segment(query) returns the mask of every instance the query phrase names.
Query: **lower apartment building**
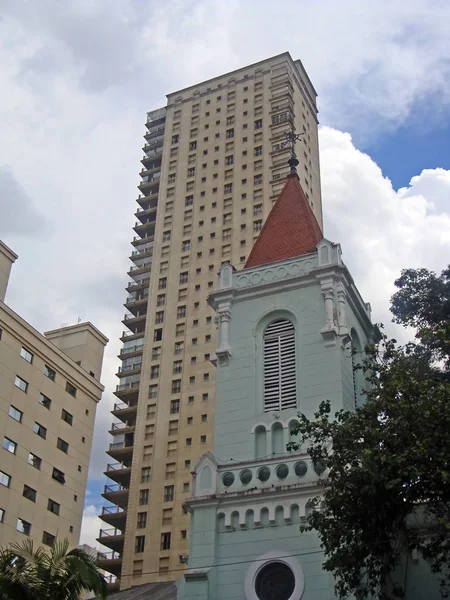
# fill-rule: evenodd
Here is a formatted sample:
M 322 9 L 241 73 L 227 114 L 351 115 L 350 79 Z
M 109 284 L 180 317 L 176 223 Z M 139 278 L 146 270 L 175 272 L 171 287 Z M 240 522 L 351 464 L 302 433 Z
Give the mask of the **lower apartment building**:
M 105 523 L 97 540 L 111 549 L 101 559 L 101 567 L 118 577 L 121 589 L 149 582 L 174 581 L 188 564 L 189 517 L 183 504 L 191 492 L 191 471 L 202 454 L 212 448 L 214 421 L 216 316 L 206 300 L 214 289 L 221 264 L 229 262 L 241 270 L 284 183 L 289 167 L 290 147 L 286 137 L 293 129 L 297 135 L 298 175 L 307 200 L 321 228 L 322 220 L 316 92 L 302 64 L 287 52 L 169 94 L 166 106 L 148 113 L 129 267 L 123 331 L 113 423 L 110 432 L 114 437 L 106 453 L 112 458 L 105 471 L 110 480 L 104 490 L 105 505 L 100 516 Z
M 78 546 L 83 511 L 96 410 L 104 388 L 100 382 L 104 349 L 108 339 L 90 323 L 81 323 L 51 331 L 42 335 L 4 303 L 11 266 L 18 256 L 0 241 L 0 437 L 3 445 L 0 451 L 0 547 L 29 538 L 33 540 L 35 547 L 42 545 L 52 546 L 55 539 L 68 539 L 71 547 Z

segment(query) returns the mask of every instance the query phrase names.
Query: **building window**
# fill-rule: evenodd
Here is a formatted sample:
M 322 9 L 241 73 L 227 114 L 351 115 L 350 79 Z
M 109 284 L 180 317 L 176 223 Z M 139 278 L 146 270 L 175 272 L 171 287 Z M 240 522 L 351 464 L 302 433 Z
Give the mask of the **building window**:
M 174 485 L 164 486 L 164 501 L 173 501 L 174 497 Z
M 187 174 L 188 177 L 195 177 L 195 167 L 192 167 L 188 169 Z
M 255 185 L 259 185 L 262 184 L 262 175 L 260 174 L 254 176 L 254 183 Z
M 184 272 L 180 274 L 180 284 L 183 284 L 188 282 L 188 272 Z
M 182 318 L 186 317 L 186 306 L 179 306 L 177 309 L 177 318 Z
M 52 477 L 54 479 L 60 483 L 63 484 L 65 484 L 65 475 L 63 472 L 56 468 L 53 468 Z
M 164 311 L 157 311 L 155 317 L 155 324 L 159 324 L 163 323 L 164 319 Z
M 224 185 L 224 193 L 227 194 L 231 194 L 232 192 L 232 183 L 231 183 Z
M 191 446 L 192 444 L 192 438 L 186 438 L 186 444 L 187 446 Z
M 4 522 L 5 510 L 1 508 L 0 509 L 0 524 Z M 0 329 L 0 333 L 1 335 L 1 331 Z M 1 340 L 1 336 L 0 334 L 0 338 Z
M 153 347 L 152 350 L 152 360 L 158 360 L 160 356 L 160 352 L 161 348 L 159 347 Z
M 23 488 L 23 492 L 22 496 L 29 500 L 33 502 L 36 502 L 37 491 L 25 484 Z
M 47 545 L 51 547 L 54 545 L 56 538 L 57 537 L 53 535 L 45 531 L 44 530 L 42 540 L 43 544 Z
M 180 393 L 181 391 L 181 379 L 172 381 L 172 393 Z
M 31 524 L 23 519 L 19 518 L 17 521 L 16 528 L 17 531 L 22 533 L 25 535 L 29 536 L 31 532 Z
M 159 279 L 158 289 L 166 289 L 167 287 L 167 278 L 165 277 Z
M 33 429 L 34 433 L 35 433 L 44 439 L 46 439 L 47 431 L 47 429 L 38 423 L 36 421 L 33 426 Z
M 158 389 L 158 385 L 156 384 L 154 384 L 149 386 L 149 393 L 148 397 L 151 398 L 155 398 L 157 397 Z
M 163 332 L 162 328 L 157 328 L 159 329 L 155 329 L 154 332 L 153 341 L 156 342 L 162 341 L 162 332 Z
M 157 296 L 157 306 L 164 306 L 165 304 L 165 294 L 162 294 Z
M 78 389 L 69 382 L 66 382 L 66 386 L 65 388 L 66 390 L 71 396 L 76 397 L 77 390 Z
M 151 477 L 151 468 L 149 467 L 145 467 L 141 469 L 141 483 L 149 482 Z
M 151 379 L 154 379 L 159 377 L 159 365 L 155 365 L 151 367 Z
M 261 156 L 262 154 L 262 146 L 259 146 L 254 149 L 254 155 L 257 156 Z
M 268 325 L 264 332 L 263 341 L 264 383 L 264 412 L 272 412 L 294 408 L 297 404 L 296 399 L 295 330 L 292 322 L 286 319 L 277 319 Z
M 262 228 L 262 220 L 258 220 L 253 223 L 253 231 L 255 232 L 259 232 Z
M 50 410 L 51 404 L 51 399 L 50 399 L 46 396 L 44 394 L 40 393 L 38 398 L 39 404 L 40 404 L 49 410 Z
M 17 387 L 26 393 L 28 388 L 28 382 L 27 382 L 18 376 L 16 376 L 15 379 L 15 386 Z
M 57 515 L 61 514 L 60 513 L 60 504 L 51 499 L 48 499 L 47 510 Z
M 2 471 L 0 471 L 0 484 L 6 487 L 9 487 L 11 479 L 11 478 L 9 475 Z
M 191 244 L 190 240 L 187 240 L 182 243 L 182 251 L 188 251 L 190 250 Z
M 180 407 L 180 400 L 178 399 L 174 400 L 172 400 L 170 406 L 170 414 L 175 414 L 179 413 Z
M 135 541 L 135 553 L 143 553 L 145 548 L 145 536 L 136 536 Z
M 40 470 L 41 467 L 42 459 L 40 458 L 36 455 L 32 453 L 29 453 L 28 458 L 28 464 L 39 470 Z
M 208 415 L 207 414 L 203 414 L 202 416 L 201 414 L 201 421 L 203 422 L 207 422 L 208 418 Z
M 139 505 L 147 505 L 149 500 L 149 489 L 144 489 L 139 491 Z
M 141 529 L 146 527 L 147 523 L 147 512 L 139 512 L 137 515 L 137 529 Z
M 202 444 L 206 444 L 207 438 L 207 436 L 206 435 L 202 435 L 200 438 L 200 443 Z
M 171 533 L 169 532 L 165 532 L 161 534 L 161 550 L 170 550 L 171 544 Z
M 47 377 L 53 381 L 55 381 L 56 373 L 52 368 L 45 364 L 43 374 Z
M 22 347 L 20 352 L 20 356 L 26 360 L 27 362 L 32 363 L 33 359 L 33 354 L 29 351 L 26 348 Z
M 73 415 L 64 409 L 62 409 L 61 415 L 61 419 L 67 423 L 67 424 L 72 425 L 73 423 Z
M 60 438 L 58 438 L 57 441 L 57 448 L 63 452 L 67 454 L 69 449 L 69 445 L 67 442 Z
M 182 353 L 183 349 L 183 342 L 176 342 L 174 348 L 174 354 L 177 355 Z
M 23 412 L 11 405 L 8 412 L 9 416 L 11 417 L 20 423 L 22 421 L 23 413 Z
M 182 373 L 182 370 L 183 364 L 182 360 L 177 360 L 179 361 L 174 361 L 173 366 L 173 374 L 178 374 Z
M 261 129 L 263 125 L 262 120 L 263 119 L 258 119 L 257 121 L 256 119 L 254 125 L 255 129 Z
M 229 139 L 234 138 L 234 129 L 232 128 L 226 130 L 226 138 Z

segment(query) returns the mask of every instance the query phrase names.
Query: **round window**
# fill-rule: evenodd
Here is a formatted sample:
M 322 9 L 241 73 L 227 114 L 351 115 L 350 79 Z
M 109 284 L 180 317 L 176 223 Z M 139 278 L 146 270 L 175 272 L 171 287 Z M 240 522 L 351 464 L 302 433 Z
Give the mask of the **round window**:
M 248 469 L 246 469 L 242 471 L 240 475 L 240 479 L 243 484 L 246 485 L 250 483 L 252 479 L 252 471 Z
M 289 469 L 287 465 L 283 464 L 281 465 L 279 465 L 276 470 L 276 473 L 279 479 L 284 479 L 288 476 L 289 472 Z
M 326 468 L 326 465 L 321 461 L 317 461 L 314 465 L 314 470 L 316 473 L 316 474 L 320 476 L 321 475 L 325 472 Z
M 297 476 L 303 476 L 306 474 L 308 467 L 306 462 L 304 461 L 300 461 L 295 464 L 295 465 L 294 469 Z
M 270 469 L 267 467 L 261 467 L 258 472 L 257 475 L 257 477 L 260 481 L 265 482 L 270 478 Z
M 234 482 L 235 477 L 233 473 L 232 472 L 228 472 L 224 474 L 222 478 L 223 484 L 227 487 L 231 486 Z
M 293 572 L 289 566 L 281 562 L 270 562 L 261 568 L 258 573 L 255 582 L 255 591 L 256 595 L 259 600 L 289 600 L 294 592 L 295 584 L 295 577 Z

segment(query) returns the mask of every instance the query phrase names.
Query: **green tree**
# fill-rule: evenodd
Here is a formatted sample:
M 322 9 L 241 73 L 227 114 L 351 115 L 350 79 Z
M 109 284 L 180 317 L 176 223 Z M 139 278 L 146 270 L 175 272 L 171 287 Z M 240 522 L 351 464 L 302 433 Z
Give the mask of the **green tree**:
M 32 540 L 27 540 L 20 544 L 12 544 L 6 549 L 0 549 L 0 599 L 8 600 L 79 600 L 84 592 L 91 591 L 101 598 L 107 598 L 107 589 L 105 580 L 97 568 L 95 557 L 78 548 L 69 551 L 69 544 L 67 540 L 60 542 L 56 541 L 49 553 L 42 547 L 34 549 Z
M 306 527 L 317 531 L 325 554 L 324 568 L 336 576 L 336 591 L 341 599 L 353 594 L 361 598 L 371 594 L 379 598 L 404 598 L 405 591 L 393 575 L 403 551 L 418 548 L 440 579 L 443 595 L 450 587 L 450 445 L 448 441 L 450 422 L 449 344 L 444 332 L 448 331 L 449 269 L 439 278 L 422 270 L 416 272 L 404 271 L 396 284 L 399 290 L 392 299 L 393 311 L 397 322 L 417 326 L 419 343 L 401 347 L 381 333 L 379 341 L 367 346 L 361 364 L 355 366 L 364 370 L 366 377 L 365 403 L 353 412 L 341 411 L 332 416 L 329 402 L 322 402 L 312 421 L 299 414 L 299 444 L 289 444 L 290 449 L 304 448 L 315 463 L 322 463 L 327 469 L 322 479 L 323 495 L 312 503 L 317 508 L 308 515 Z M 442 308 L 443 301 L 447 302 L 447 314 Z

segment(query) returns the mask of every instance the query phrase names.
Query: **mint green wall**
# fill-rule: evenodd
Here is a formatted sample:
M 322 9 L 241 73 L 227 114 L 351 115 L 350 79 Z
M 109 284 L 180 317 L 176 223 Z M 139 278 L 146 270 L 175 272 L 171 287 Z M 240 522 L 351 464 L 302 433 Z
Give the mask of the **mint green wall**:
M 335 411 L 343 407 L 343 386 L 351 384 L 343 382 L 342 365 L 344 352 L 339 345 L 326 348 L 320 332 L 325 320 L 323 299 L 318 283 L 308 287 L 274 293 L 268 296 L 233 302 L 230 327 L 231 355 L 229 366 L 221 366 L 217 371 L 215 421 L 214 455 L 223 460 L 246 460 L 254 457 L 254 436 L 249 433 L 257 422 L 274 423 L 273 413 L 263 413 L 262 336 L 265 326 L 274 319 L 282 317 L 291 318 L 296 328 L 296 345 L 298 409 L 283 412 L 283 419 L 296 415 L 299 410 L 311 418 L 322 400 L 329 399 Z M 348 352 L 347 379 L 351 380 L 351 360 Z

